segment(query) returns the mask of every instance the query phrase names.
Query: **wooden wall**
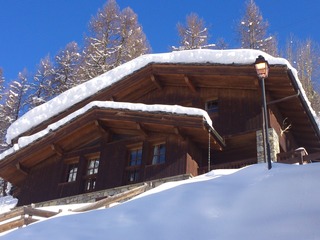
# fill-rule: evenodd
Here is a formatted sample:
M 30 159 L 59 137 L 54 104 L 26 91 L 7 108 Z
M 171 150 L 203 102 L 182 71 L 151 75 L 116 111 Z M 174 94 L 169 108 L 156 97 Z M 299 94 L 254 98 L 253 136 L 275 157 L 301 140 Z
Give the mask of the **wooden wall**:
M 127 174 L 128 160 L 128 145 L 141 142 L 144 152 L 138 181 L 147 181 L 187 173 L 197 175 L 199 167 L 207 167 L 208 150 L 199 148 L 191 139 L 185 139 L 177 135 L 165 135 L 167 136 L 133 136 L 129 138 L 112 140 L 103 137 L 97 142 L 90 146 L 85 146 L 61 157 L 45 160 L 46 164 L 42 164 L 31 170 L 24 185 L 21 189 L 19 200 L 20 205 L 33 202 L 37 202 L 79 194 L 84 192 L 84 177 L 87 164 L 86 154 L 99 153 L 100 157 L 99 171 L 97 175 L 97 182 L 95 190 L 99 190 L 121 186 L 129 183 Z M 189 107 L 205 108 L 206 101 L 218 98 L 218 111 L 209 115 L 213 121 L 213 126 L 221 136 L 225 137 L 227 148 L 220 152 L 211 152 L 211 163 L 222 163 L 246 159 L 256 158 L 255 130 L 261 129 L 261 111 L 260 94 L 257 90 L 200 88 L 195 93 L 187 87 L 180 87 L 168 86 L 161 89 L 157 89 L 135 100 L 148 104 L 176 104 Z M 166 160 L 165 164 L 152 165 L 152 144 L 157 137 L 166 140 Z M 66 177 L 68 160 L 78 158 L 79 166 L 76 182 L 66 183 Z M 272 126 L 279 130 L 280 126 L 276 109 L 270 119 Z M 287 151 L 288 145 L 294 146 L 294 142 L 288 137 L 281 139 L 282 148 Z
M 212 119 L 214 128 L 218 131 L 220 135 L 228 135 L 258 129 L 261 125 L 260 117 L 261 113 L 261 105 L 258 91 L 253 90 L 231 89 L 200 88 L 198 93 L 193 93 L 186 87 L 166 87 L 161 90 L 156 90 L 137 100 L 137 102 L 143 102 L 149 104 L 176 104 L 189 107 L 193 107 L 205 109 L 205 104 L 207 100 L 218 99 L 218 113 L 214 113 L 210 116 Z
M 184 139 L 176 135 L 168 135 L 164 138 L 166 145 L 166 162 L 163 164 L 151 165 L 152 153 L 152 143 L 154 139 L 143 138 L 138 136 L 133 138 L 108 142 L 102 138 L 100 142 L 93 146 L 83 148 L 64 155 L 63 157 L 57 157 L 47 161 L 33 169 L 28 176 L 26 181 L 19 194 L 19 205 L 50 200 L 79 194 L 84 193 L 84 177 L 86 172 L 87 162 L 86 156 L 92 154 L 100 154 L 99 170 L 97 176 L 97 181 L 95 190 L 101 190 L 129 184 L 127 172 L 128 164 L 128 145 L 135 143 L 141 142 L 143 146 L 143 159 L 140 168 L 140 178 L 137 182 L 149 181 L 156 179 L 188 173 L 197 175 L 198 167 L 198 162 L 203 162 L 201 158 L 202 154 L 201 150 L 191 143 Z M 67 182 L 68 163 L 78 161 L 78 172 L 76 181 L 72 182 Z

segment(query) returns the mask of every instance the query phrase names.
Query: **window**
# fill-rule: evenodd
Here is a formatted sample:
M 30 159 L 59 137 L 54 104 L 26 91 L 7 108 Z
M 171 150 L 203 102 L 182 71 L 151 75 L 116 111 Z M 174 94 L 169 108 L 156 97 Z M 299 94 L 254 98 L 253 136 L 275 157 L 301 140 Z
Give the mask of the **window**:
M 96 178 L 89 178 L 86 180 L 85 187 L 85 191 L 88 191 L 86 192 L 94 190 L 96 186 Z
M 96 180 L 99 167 L 100 158 L 98 157 L 90 157 L 88 161 L 85 180 L 85 191 L 91 191 L 95 189 L 96 187 Z
M 205 108 L 208 113 L 213 113 L 218 112 L 218 100 L 216 99 L 208 101 L 207 100 Z
M 68 171 L 67 182 L 72 182 L 76 181 L 76 178 L 78 170 L 78 164 L 70 164 L 68 167 Z
M 166 148 L 165 144 L 156 144 L 158 145 L 154 145 L 153 150 L 153 155 L 152 162 L 153 166 L 155 164 L 160 164 L 165 162 L 165 156 Z
M 134 149 L 130 150 L 130 155 L 129 166 L 137 166 L 141 165 L 142 159 L 142 148 L 137 148 L 139 149 Z
M 129 171 L 128 180 L 130 182 L 135 182 L 139 180 L 139 171 L 137 170 L 132 170 L 134 171 Z
M 99 173 L 98 172 L 99 164 L 99 160 L 101 159 L 97 158 L 91 158 L 93 159 L 89 159 L 87 171 L 87 175 L 91 175 Z
M 142 162 L 142 144 L 135 144 L 134 146 L 130 146 L 130 147 L 128 151 L 128 165 L 126 168 L 126 179 L 127 183 L 131 183 L 138 182 L 140 178 L 140 169 Z

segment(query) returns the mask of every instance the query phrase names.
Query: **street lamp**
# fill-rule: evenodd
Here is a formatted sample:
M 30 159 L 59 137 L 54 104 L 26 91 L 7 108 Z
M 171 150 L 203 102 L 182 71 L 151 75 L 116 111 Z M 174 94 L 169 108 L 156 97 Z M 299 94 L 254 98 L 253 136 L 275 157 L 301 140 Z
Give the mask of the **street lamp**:
M 269 139 L 268 128 L 268 123 L 267 106 L 266 101 L 265 84 L 265 80 L 268 76 L 269 69 L 269 65 L 267 61 L 265 60 L 263 56 L 259 55 L 255 62 L 255 68 L 257 73 L 258 79 L 259 77 L 262 92 L 262 96 L 263 116 L 263 127 L 262 132 L 263 130 L 264 149 L 264 153 L 265 159 L 267 159 L 268 168 L 269 170 L 272 168 L 271 161 L 271 156 Z

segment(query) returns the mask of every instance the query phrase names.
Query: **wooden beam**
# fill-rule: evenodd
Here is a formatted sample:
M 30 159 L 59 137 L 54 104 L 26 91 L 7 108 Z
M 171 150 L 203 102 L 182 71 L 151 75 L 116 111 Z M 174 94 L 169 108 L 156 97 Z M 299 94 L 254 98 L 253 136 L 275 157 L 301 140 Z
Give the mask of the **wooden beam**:
M 96 120 L 94 120 L 94 123 L 95 125 L 98 129 L 102 136 L 104 136 L 108 134 L 109 134 L 110 130 L 103 126 L 104 125 L 100 122 L 102 121 Z
M 30 171 L 30 170 L 25 167 L 19 162 L 17 163 L 16 164 L 16 168 L 25 175 L 28 175 Z
M 314 153 L 307 155 L 303 156 L 303 160 L 308 162 L 313 161 L 319 161 L 320 159 L 320 152 L 316 152 L 318 153 Z
M 174 127 L 174 133 L 179 136 L 182 140 L 186 140 L 186 137 L 181 131 L 178 127 Z
M 194 85 L 187 75 L 184 75 L 184 78 L 185 82 L 189 88 L 193 93 L 197 93 L 196 87 Z
M 106 198 L 93 203 L 91 203 L 83 207 L 77 208 L 72 210 L 72 212 L 83 212 L 87 211 L 92 210 L 103 207 L 109 207 L 110 204 L 123 201 L 127 199 L 131 199 L 131 198 L 136 196 L 146 191 L 146 190 L 148 186 L 146 183 L 141 186 L 131 189 L 125 192 L 106 197 Z
M 151 77 L 151 80 L 156 87 L 160 90 L 164 89 L 163 88 L 160 82 L 156 79 L 154 75 L 151 75 L 150 79 Z
M 51 144 L 51 148 L 57 155 L 61 157 L 62 155 L 63 157 L 63 149 L 59 146 L 55 144 Z
M 146 131 L 142 126 L 140 123 L 136 123 L 137 129 L 141 132 L 143 136 L 147 137 L 148 135 Z

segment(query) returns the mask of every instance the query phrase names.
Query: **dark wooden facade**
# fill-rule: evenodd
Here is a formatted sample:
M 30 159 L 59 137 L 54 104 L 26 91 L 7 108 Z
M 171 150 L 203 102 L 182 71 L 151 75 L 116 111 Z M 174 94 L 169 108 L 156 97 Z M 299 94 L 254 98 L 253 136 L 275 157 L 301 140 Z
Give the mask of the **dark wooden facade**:
M 49 124 L 65 117 L 93 101 L 107 101 L 153 104 L 179 105 L 207 110 L 215 129 L 211 129 L 201 116 L 196 116 L 158 112 L 150 112 L 96 107 L 82 114 L 53 132 L 13 154 L 9 155 L 0 162 L 0 175 L 14 184 L 20 204 L 43 201 L 80 194 L 89 191 L 93 191 L 116 187 L 128 184 L 183 174 L 198 175 L 198 170 L 208 166 L 208 148 L 210 135 L 210 161 L 213 166 L 240 161 L 255 162 L 257 157 L 256 145 L 256 131 L 260 129 L 262 124 L 261 107 L 261 91 L 253 65 L 191 64 L 167 64 L 151 63 L 103 90 L 71 107 L 64 112 L 35 127 L 23 135 L 31 135 L 43 129 Z M 303 96 L 299 95 L 299 88 L 291 71 L 286 65 L 270 65 L 270 77 L 266 83 L 268 102 L 289 97 L 290 98 L 269 105 L 269 114 L 270 124 L 278 133 L 281 152 L 291 151 L 298 147 L 304 147 L 310 152 L 316 151 L 320 141 L 318 128 Z M 164 159 L 154 163 L 155 148 L 164 149 Z M 290 131 L 283 132 L 285 121 L 291 124 Z M 89 175 L 88 171 L 89 161 L 93 166 Z M 74 165 L 74 176 L 69 176 Z M 95 161 L 99 163 L 95 170 Z M 131 160 L 136 157 L 140 159 Z

